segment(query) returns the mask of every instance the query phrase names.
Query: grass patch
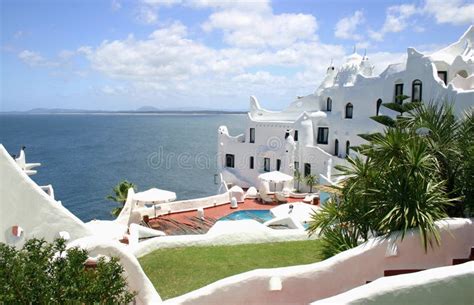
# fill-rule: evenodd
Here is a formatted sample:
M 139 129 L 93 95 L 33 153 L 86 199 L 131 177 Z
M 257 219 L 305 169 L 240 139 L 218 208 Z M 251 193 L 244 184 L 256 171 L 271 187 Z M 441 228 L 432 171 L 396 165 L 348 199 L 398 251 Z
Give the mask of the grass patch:
M 280 267 L 312 263 L 320 260 L 319 252 L 320 242 L 316 240 L 308 240 L 306 241 L 299 241 L 259 244 L 252 244 L 228 246 L 194 247 L 167 249 L 159 249 L 139 259 L 142 267 L 163 299 L 171 298 L 199 288 L 223 278 L 255 269 Z

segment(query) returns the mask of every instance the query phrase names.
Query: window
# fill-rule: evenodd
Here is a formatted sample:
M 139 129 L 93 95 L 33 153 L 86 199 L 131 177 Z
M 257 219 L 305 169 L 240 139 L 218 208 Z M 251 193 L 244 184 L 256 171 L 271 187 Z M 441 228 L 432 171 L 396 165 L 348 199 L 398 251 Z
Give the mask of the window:
M 285 139 L 287 139 L 288 138 L 290 134 L 288 130 L 285 132 Z
M 337 156 L 339 155 L 339 142 L 337 138 L 334 143 L 334 155 Z
M 348 119 L 352 119 L 353 115 L 353 105 L 350 103 L 348 103 L 345 108 L 345 118 Z
M 235 156 L 232 154 L 226 154 L 226 167 L 233 168 L 234 168 L 234 166 Z
M 331 112 L 332 110 L 332 100 L 329 96 L 327 99 L 326 107 L 326 111 Z
M 294 163 L 294 169 L 295 171 L 300 172 L 299 167 L 299 163 L 300 162 L 296 161 Z
M 403 84 L 395 84 L 395 89 L 394 98 L 395 102 L 401 105 L 403 102 Z
M 414 80 L 412 84 L 412 102 L 418 101 L 418 102 L 422 101 L 422 82 L 419 80 Z
M 250 128 L 250 143 L 255 143 L 255 128 Z
M 350 150 L 350 141 L 346 141 L 346 157 L 349 156 Z
M 276 167 L 277 171 L 279 171 L 281 167 L 281 159 L 277 159 L 276 162 Z
M 304 163 L 304 176 L 306 177 L 310 175 L 311 175 L 311 164 L 307 163 Z
M 328 144 L 328 134 L 329 128 L 325 127 L 320 127 L 318 128 L 318 132 L 317 143 L 320 144 Z
M 249 160 L 249 167 L 250 169 L 254 169 L 254 158 L 252 155 Z
M 270 158 L 264 158 L 264 170 L 265 172 L 269 172 L 270 170 Z
M 443 80 L 444 84 L 447 85 L 447 71 L 438 71 L 438 73 L 437 73 L 439 78 L 442 80 Z
M 295 130 L 294 133 L 294 141 L 298 141 L 298 130 Z
M 376 114 L 378 117 L 380 109 L 380 108 L 382 104 L 382 100 L 380 99 L 378 99 L 376 105 Z

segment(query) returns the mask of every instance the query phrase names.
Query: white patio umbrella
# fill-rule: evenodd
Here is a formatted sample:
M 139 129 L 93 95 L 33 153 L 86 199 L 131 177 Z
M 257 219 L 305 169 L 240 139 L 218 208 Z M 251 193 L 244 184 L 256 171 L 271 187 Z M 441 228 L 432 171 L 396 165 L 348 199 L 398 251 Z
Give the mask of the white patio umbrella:
M 293 178 L 293 177 L 279 171 L 274 171 L 270 172 L 264 173 L 258 176 L 258 179 L 263 182 L 274 183 L 276 188 L 276 183 L 282 183 L 287 184 L 294 179 Z
M 261 174 L 258 177 L 259 180 L 263 181 L 279 183 L 280 182 L 287 182 L 293 180 L 293 177 L 279 171 L 271 171 L 273 172 L 269 172 Z
M 151 188 L 151 189 L 141 192 L 134 194 L 133 199 L 133 200 L 137 202 L 148 202 L 153 204 L 155 211 L 155 217 L 156 215 L 156 211 L 155 204 L 158 204 L 170 202 L 176 200 L 176 193 L 174 192 L 159 189 L 155 188 Z

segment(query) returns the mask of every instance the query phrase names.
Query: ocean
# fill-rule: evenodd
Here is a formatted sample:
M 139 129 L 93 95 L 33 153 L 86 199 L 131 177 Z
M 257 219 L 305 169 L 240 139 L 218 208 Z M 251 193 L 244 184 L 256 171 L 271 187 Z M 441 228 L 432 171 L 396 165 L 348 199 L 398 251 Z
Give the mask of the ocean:
M 125 179 L 137 185 L 139 192 L 155 187 L 176 192 L 178 200 L 188 199 L 215 195 L 219 188 L 214 182 L 214 176 L 217 172 L 216 164 L 217 142 L 217 130 L 220 125 L 227 125 L 231 134 L 243 133 L 245 115 L 235 114 L 196 115 L 126 114 L 55 114 L 53 115 L 0 115 L 0 141 L 11 154 L 18 154 L 21 145 L 26 146 L 27 162 L 39 162 L 43 164 L 31 178 L 40 185 L 53 184 L 56 199 L 83 221 L 94 219 L 113 219 L 109 212 L 115 205 L 106 199 L 116 184 Z

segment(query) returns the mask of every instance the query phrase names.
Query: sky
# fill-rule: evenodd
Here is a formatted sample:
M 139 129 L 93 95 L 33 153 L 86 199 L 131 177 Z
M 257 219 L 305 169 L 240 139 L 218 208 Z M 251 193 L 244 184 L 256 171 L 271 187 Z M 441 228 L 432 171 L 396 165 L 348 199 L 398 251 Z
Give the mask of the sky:
M 337 66 L 344 62 L 344 57 L 356 52 L 367 55 L 379 74 L 389 64 L 403 61 L 408 46 L 429 53 L 456 41 L 474 22 L 474 2 L 461 0 L 380 1 L 324 0 L 265 0 L 243 1 L 189 0 L 139 0 L 135 1 L 113 0 L 96 1 L 90 0 L 45 0 L 41 1 L 1 0 L 0 5 L 1 16 L 0 67 L 0 111 L 21 111 L 36 108 L 63 108 L 101 110 L 130 110 L 145 106 L 152 106 L 162 109 L 201 109 L 248 110 L 249 96 L 255 95 L 265 109 L 283 109 L 297 97 L 314 92 L 331 62 Z

